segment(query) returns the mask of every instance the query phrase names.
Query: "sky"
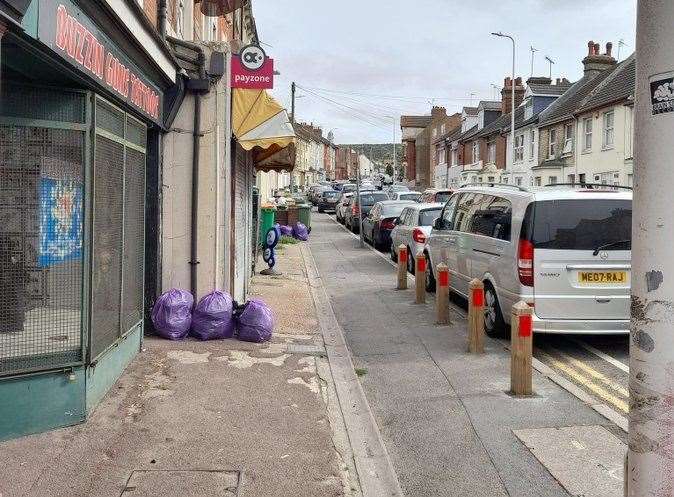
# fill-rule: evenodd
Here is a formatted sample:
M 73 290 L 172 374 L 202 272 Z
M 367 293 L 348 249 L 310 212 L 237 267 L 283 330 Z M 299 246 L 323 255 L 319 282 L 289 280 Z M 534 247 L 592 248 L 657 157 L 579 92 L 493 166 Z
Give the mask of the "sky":
M 550 75 L 546 56 L 553 58 L 552 78 L 565 77 L 574 82 L 582 75 L 582 59 L 586 54 L 589 39 L 601 44 L 603 53 L 606 42 L 613 41 L 616 56 L 619 40 L 625 41 L 619 57 L 622 61 L 634 51 L 637 0 L 254 0 L 253 6 L 258 32 L 264 49 L 275 61 L 277 75 L 273 95 L 290 110 L 290 86 L 293 81 L 297 83 L 296 120 L 320 125 L 326 134 L 333 129 L 336 143 L 388 143 L 400 140 L 399 116 L 407 114 L 429 114 L 432 105 L 445 106 L 449 114 L 481 100 L 499 100 L 504 78 L 512 73 L 512 45 L 508 39 L 495 37 L 489 34 L 499 30 L 516 38 L 516 74 L 526 80 L 531 74 L 531 46 L 535 47 L 534 74 L 540 76 Z

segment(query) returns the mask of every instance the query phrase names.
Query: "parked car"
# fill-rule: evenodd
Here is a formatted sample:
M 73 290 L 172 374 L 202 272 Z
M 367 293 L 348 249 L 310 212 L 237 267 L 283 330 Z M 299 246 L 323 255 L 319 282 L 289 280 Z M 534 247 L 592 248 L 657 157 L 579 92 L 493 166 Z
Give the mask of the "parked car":
M 408 257 L 408 269 L 410 273 L 414 274 L 414 261 L 413 257 L 423 253 L 427 240 L 431 232 L 433 223 L 439 216 L 444 204 L 442 203 L 419 203 L 406 206 L 396 221 L 396 225 L 391 234 L 390 254 L 393 261 L 397 263 L 397 250 L 400 245 L 405 245 L 411 257 Z
M 409 189 L 407 186 L 398 184 L 393 184 L 395 185 L 390 185 L 387 190 L 388 194 L 389 193 L 404 191 L 409 191 Z
M 308 199 L 313 205 L 317 205 L 322 193 L 325 191 L 331 190 L 331 187 L 326 186 L 322 185 L 314 185 L 309 188 L 308 195 L 307 194 Z
M 321 213 L 328 211 L 335 211 L 337 203 L 341 194 L 335 190 L 327 190 L 322 192 L 317 204 L 318 212 Z
M 443 262 L 449 266 L 451 274 L 451 290 L 467 297 L 470 279 L 477 278 L 485 283 L 485 331 L 494 337 L 502 334 L 510 320 L 510 309 L 515 302 L 523 300 L 533 307 L 533 331 L 544 333 L 575 333 L 608 334 L 628 333 L 630 320 L 632 192 L 598 186 L 568 187 L 562 185 L 530 190 L 522 187 L 484 186 L 462 188 L 450 198 L 434 225 L 428 240 L 426 254 L 430 261 L 429 286 L 435 285 L 433 275 L 438 264 Z
M 372 191 L 370 192 L 360 192 L 360 201 L 355 194 L 350 200 L 349 207 L 346 211 L 345 218 L 345 224 L 353 233 L 358 233 L 360 228 L 359 218 L 361 210 L 364 219 L 368 214 L 376 202 L 388 200 L 388 196 L 386 193 L 378 191 Z
M 352 192 L 342 192 L 338 200 L 335 210 L 335 218 L 340 224 L 344 224 L 345 220 L 346 211 L 350 208 L 350 200 L 354 193 Z
M 420 192 L 412 191 L 400 191 L 398 192 L 393 192 L 389 193 L 389 198 L 392 200 L 407 200 L 416 202 L 420 201 L 422 195 Z
M 345 193 L 349 192 L 353 192 L 357 190 L 357 185 L 354 183 L 346 183 L 342 185 L 342 187 L 341 191 Z
M 376 249 L 389 248 L 391 242 L 390 233 L 395 227 L 395 221 L 401 213 L 405 207 L 416 202 L 412 200 L 405 201 L 391 200 L 377 202 L 373 207 L 367 216 L 363 220 L 363 235 L 364 239 L 373 245 Z
M 440 189 L 432 188 L 424 191 L 421 196 L 421 202 L 426 203 L 445 203 L 451 196 L 455 191 L 452 189 Z

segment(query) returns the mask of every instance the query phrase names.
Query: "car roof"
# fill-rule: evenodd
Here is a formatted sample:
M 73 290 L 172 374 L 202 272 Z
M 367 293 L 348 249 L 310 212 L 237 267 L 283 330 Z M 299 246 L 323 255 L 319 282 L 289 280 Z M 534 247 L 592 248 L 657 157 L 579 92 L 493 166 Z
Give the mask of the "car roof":
M 625 200 L 632 200 L 633 195 L 631 190 L 619 189 L 611 189 L 611 185 L 606 185 L 606 189 L 595 189 L 566 186 L 562 185 L 545 187 L 534 187 L 528 188 L 504 185 L 496 185 L 492 186 L 469 186 L 457 189 L 454 193 L 464 193 L 468 192 L 475 193 L 495 194 L 506 197 L 519 198 L 529 198 L 535 201 L 551 200 L 595 198 Z
M 413 194 L 422 195 L 422 193 L 418 191 L 415 191 L 410 190 L 406 191 L 402 191 L 394 192 L 402 195 L 406 195 Z
M 378 204 L 387 205 L 417 205 L 417 203 L 413 201 L 407 200 L 383 200 L 385 201 L 381 201 L 377 202 Z
M 415 202 L 409 204 L 408 208 L 409 208 L 415 211 L 422 211 L 436 209 L 440 209 L 444 207 L 445 203 L 436 202 L 430 203 L 432 202 L 421 203 Z M 409 201 L 404 201 L 407 202 Z

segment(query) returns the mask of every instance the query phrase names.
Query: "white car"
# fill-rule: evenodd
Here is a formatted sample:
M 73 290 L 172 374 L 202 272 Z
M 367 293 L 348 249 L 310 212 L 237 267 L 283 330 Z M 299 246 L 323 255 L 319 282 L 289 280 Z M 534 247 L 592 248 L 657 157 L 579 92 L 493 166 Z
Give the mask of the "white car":
M 413 201 L 417 202 L 421 200 L 422 194 L 421 192 L 413 191 L 397 191 L 389 193 L 390 200 L 407 201 Z
M 408 257 L 408 270 L 414 274 L 414 256 L 423 253 L 427 239 L 431 232 L 433 223 L 440 213 L 445 204 L 441 203 L 421 203 L 406 206 L 398 218 L 395 228 L 391 231 L 391 259 L 397 262 L 397 248 L 401 245 L 405 245 L 412 257 Z
M 595 185 L 554 186 L 530 189 L 514 186 L 481 186 L 460 188 L 448 201 L 434 225 L 424 252 L 430 260 L 428 286 L 433 288 L 437 265 L 442 262 L 449 266 L 451 291 L 466 297 L 471 279 L 477 278 L 485 284 L 485 331 L 492 336 L 502 335 L 510 321 L 511 306 L 522 299 L 533 308 L 533 331 L 545 333 L 627 334 L 630 322 L 632 191 L 609 186 Z
M 337 202 L 335 209 L 335 214 L 336 220 L 342 224 L 344 224 L 346 211 L 349 207 L 349 199 L 354 196 L 354 192 L 346 192 L 341 194 Z

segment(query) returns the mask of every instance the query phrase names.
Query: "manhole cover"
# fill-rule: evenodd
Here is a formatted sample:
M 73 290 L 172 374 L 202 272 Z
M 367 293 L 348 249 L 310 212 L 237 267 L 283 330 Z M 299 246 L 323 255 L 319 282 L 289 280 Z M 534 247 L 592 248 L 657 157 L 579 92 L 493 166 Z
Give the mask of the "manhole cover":
M 133 470 L 125 487 L 119 497 L 167 497 L 171 496 L 180 497 L 235 497 L 240 483 L 240 472 L 236 471 L 212 470 Z
M 289 344 L 286 349 L 287 353 L 292 354 L 298 354 L 309 355 L 321 357 L 327 356 L 324 347 L 312 345 L 294 344 Z

